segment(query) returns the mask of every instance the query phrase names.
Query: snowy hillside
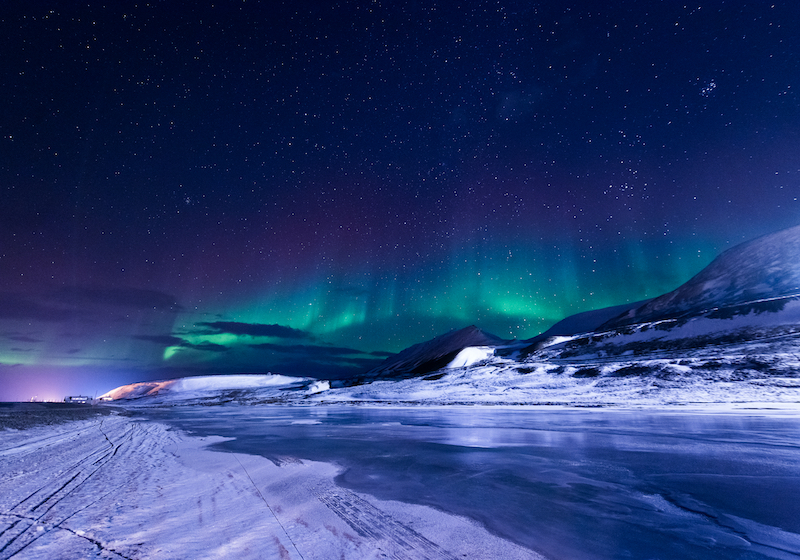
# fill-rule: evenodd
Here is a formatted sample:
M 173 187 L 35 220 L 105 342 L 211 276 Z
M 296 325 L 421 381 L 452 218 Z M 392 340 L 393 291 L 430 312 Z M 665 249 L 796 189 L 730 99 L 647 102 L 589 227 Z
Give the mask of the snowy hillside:
M 800 340 L 800 298 L 782 298 L 770 301 L 762 307 L 752 304 L 730 308 L 722 312 L 718 308 L 690 318 L 666 319 L 587 333 L 530 346 L 522 353 L 526 356 L 537 356 L 541 359 L 605 358 L 625 356 L 679 355 L 702 349 L 724 353 L 724 349 L 732 345 L 749 345 L 756 347 L 777 340 L 787 342 Z
M 731 248 L 720 255 L 697 275 L 675 290 L 654 299 L 606 323 L 605 328 L 695 315 L 714 309 L 734 307 L 753 302 L 800 295 L 800 225 L 773 234 L 767 235 Z M 747 313 L 749 309 L 745 308 L 741 312 Z
M 800 403 L 800 255 L 800 226 L 750 241 L 726 251 L 692 279 L 674 291 L 646 302 L 587 312 L 564 319 L 514 353 L 497 348 L 493 356 L 486 352 L 484 361 L 457 363 L 420 379 L 407 379 L 393 383 L 381 382 L 318 395 L 315 399 L 343 399 L 439 403 L 470 402 L 512 403 L 607 404 L 667 404 L 757 402 Z
M 625 304 L 578 313 L 567 317 L 556 323 L 545 332 L 530 339 L 526 342 L 533 343 L 557 336 L 572 335 L 594 331 L 605 323 L 632 309 L 637 308 L 651 300 L 644 300 Z
M 129 401 L 143 398 L 147 403 L 189 401 L 201 401 L 210 399 L 216 401 L 223 399 L 231 400 L 245 394 L 268 400 L 278 400 L 288 392 L 299 391 L 310 393 L 327 388 L 327 383 L 312 379 L 270 374 L 266 375 L 224 375 L 189 377 L 162 381 L 142 382 L 121 386 L 101 396 L 100 400 L 122 400 Z
M 693 278 L 675 290 L 635 307 L 604 323 L 595 329 L 573 334 L 569 340 L 539 340 L 523 351 L 521 355 L 544 359 L 603 359 L 623 356 L 650 357 L 687 355 L 699 349 L 718 350 L 722 355 L 730 345 L 749 345 L 756 348 L 780 339 L 783 349 L 789 349 L 800 333 L 800 227 L 795 227 L 741 244 L 726 251 Z

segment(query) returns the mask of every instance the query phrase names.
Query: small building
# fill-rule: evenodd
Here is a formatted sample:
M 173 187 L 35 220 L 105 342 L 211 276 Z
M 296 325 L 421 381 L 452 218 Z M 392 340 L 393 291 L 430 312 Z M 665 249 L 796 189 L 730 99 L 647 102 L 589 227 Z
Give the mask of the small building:
M 87 396 L 68 396 L 64 398 L 64 403 L 84 404 L 88 404 L 92 402 L 92 398 Z

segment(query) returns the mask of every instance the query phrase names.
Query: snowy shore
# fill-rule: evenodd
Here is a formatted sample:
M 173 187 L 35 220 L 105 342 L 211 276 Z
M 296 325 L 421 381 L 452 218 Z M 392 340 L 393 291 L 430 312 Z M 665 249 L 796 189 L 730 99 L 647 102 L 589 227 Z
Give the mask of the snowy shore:
M 534 559 L 542 556 L 490 534 L 475 522 L 422 506 L 381 500 L 336 486 L 333 481 L 340 468 L 330 463 L 296 460 L 279 465 L 259 456 L 206 450 L 206 446 L 224 439 L 220 437 L 192 437 L 156 422 L 113 415 L 24 430 L 0 430 L 0 559 L 102 558 L 107 559 L 325 559 L 418 558 L 434 559 L 477 558 Z

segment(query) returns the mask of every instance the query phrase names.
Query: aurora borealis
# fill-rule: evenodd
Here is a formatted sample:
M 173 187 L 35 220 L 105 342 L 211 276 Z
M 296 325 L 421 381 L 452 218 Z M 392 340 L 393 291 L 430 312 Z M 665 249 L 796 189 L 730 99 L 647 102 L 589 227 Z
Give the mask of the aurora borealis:
M 3 45 L 0 133 L 0 370 L 2 400 L 103 392 L 123 383 L 211 372 L 266 372 L 316 376 L 353 374 L 414 343 L 472 324 L 505 338 L 529 338 L 572 313 L 657 296 L 689 279 L 721 251 L 739 242 L 800 223 L 800 8 L 794 3 L 624 1 L 601 7 L 595 2 L 260 2 L 251 0 L 223 2 L 5 3 L 0 17 Z

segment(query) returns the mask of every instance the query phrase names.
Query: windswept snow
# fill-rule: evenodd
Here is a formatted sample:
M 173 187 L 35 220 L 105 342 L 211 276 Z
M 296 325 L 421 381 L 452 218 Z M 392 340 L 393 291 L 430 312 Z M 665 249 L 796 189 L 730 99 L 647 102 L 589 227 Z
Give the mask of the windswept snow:
M 452 405 L 456 404 L 507 405 L 546 405 L 655 408 L 720 407 L 737 409 L 766 408 L 800 409 L 800 380 L 796 373 L 800 367 L 800 359 L 787 355 L 783 361 L 760 362 L 759 357 L 740 354 L 721 357 L 707 355 L 689 359 L 657 359 L 645 360 L 581 361 L 567 362 L 557 365 L 545 362 L 527 362 L 523 364 L 496 358 L 475 367 L 456 368 L 425 378 L 394 381 L 378 381 L 368 384 L 331 390 L 306 398 L 301 402 L 326 404 L 341 403 L 391 403 L 409 405 Z M 756 368 L 773 367 L 777 373 L 770 374 Z
M 572 335 L 594 331 L 604 323 L 632 309 L 640 307 L 650 300 L 643 300 L 636 302 L 630 303 L 578 313 L 567 317 L 556 323 L 546 331 L 527 341 L 530 343 L 536 342 L 553 337 L 568 335 Z
M 546 339 L 541 342 L 539 347 L 543 348 L 560 344 L 571 341 L 579 337 L 575 336 L 553 336 L 552 338 Z
M 330 382 L 326 380 L 318 381 L 312 383 L 308 388 L 309 394 L 314 394 L 322 392 L 330 389 Z

